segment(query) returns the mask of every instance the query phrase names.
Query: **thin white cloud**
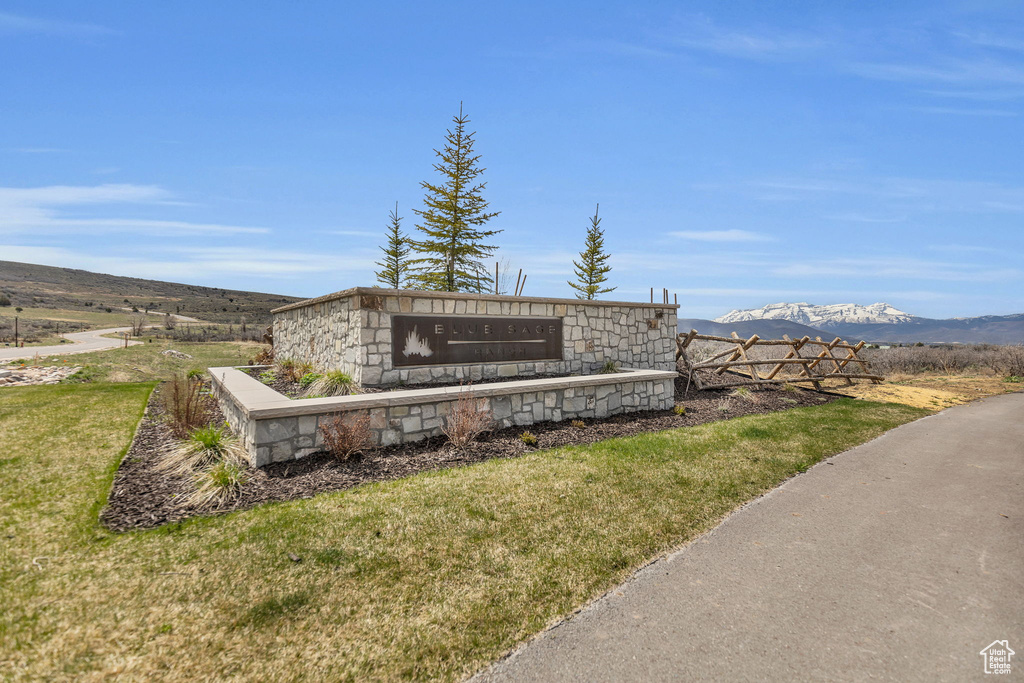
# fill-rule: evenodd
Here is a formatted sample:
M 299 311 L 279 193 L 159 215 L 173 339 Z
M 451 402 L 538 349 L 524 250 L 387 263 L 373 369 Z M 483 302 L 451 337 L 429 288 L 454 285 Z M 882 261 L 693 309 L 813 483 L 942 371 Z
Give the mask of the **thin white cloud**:
M 924 106 L 920 107 L 913 107 L 912 109 L 923 113 L 968 116 L 1001 117 L 1015 117 L 1020 115 L 1016 112 L 1003 109 L 976 109 L 945 107 Z
M 113 218 L 72 216 L 67 212 L 74 207 L 89 207 L 126 204 L 182 205 L 172 199 L 171 193 L 159 187 L 127 184 L 107 184 L 96 186 L 52 186 L 29 188 L 0 187 L 0 234 L 89 234 L 123 232 L 135 232 L 148 235 L 221 234 L 267 233 L 267 228 L 140 218 Z
M 876 224 L 900 223 L 908 221 L 906 216 L 873 216 L 856 213 L 844 213 L 823 216 L 829 220 L 843 221 Z
M 979 59 L 975 60 L 958 59 L 954 60 L 944 60 L 934 65 L 915 63 L 855 63 L 848 67 L 851 72 L 865 78 L 888 81 L 905 82 L 928 82 L 971 85 L 975 86 L 981 83 L 1000 84 L 1024 84 L 1024 69 L 995 59 Z
M 1014 37 L 995 35 L 984 33 L 972 33 L 959 32 L 954 34 L 958 37 L 978 46 L 990 48 L 994 48 L 1016 52 L 1024 52 L 1024 41 Z
M 803 34 L 788 33 L 772 29 L 752 30 L 721 27 L 705 16 L 684 18 L 674 23 L 668 40 L 670 44 L 693 50 L 705 51 L 735 58 L 758 60 L 766 60 L 805 55 L 823 46 L 824 42 L 820 37 Z
M 773 268 L 770 272 L 774 275 L 782 277 L 848 277 L 863 280 L 879 278 L 912 279 L 957 282 L 1003 282 L 1021 279 L 1024 274 L 1021 270 L 1009 268 L 997 269 L 982 265 L 929 261 L 920 259 L 899 257 L 883 257 L 879 258 L 852 258 L 834 259 L 811 263 L 791 263 Z
M 52 154 L 69 153 L 71 150 L 65 148 L 45 147 L 20 147 L 16 148 L 12 148 L 6 151 L 14 153 L 27 154 Z
M 1008 89 L 989 89 L 985 90 L 967 89 L 949 89 L 941 90 L 929 89 L 920 91 L 924 94 L 945 98 L 992 102 L 997 101 L 1007 101 L 1017 99 L 1024 97 L 1024 89 L 1018 88 L 1010 88 Z
M 358 275 L 373 267 L 373 260 L 369 257 L 250 247 L 202 247 L 162 248 L 127 255 L 106 253 L 99 254 L 48 246 L 0 245 L 0 250 L 5 260 L 52 265 L 127 276 L 176 281 L 207 281 L 211 275 L 299 280 L 317 273 Z
M 331 229 L 318 231 L 319 233 L 339 236 L 362 237 L 384 237 L 384 231 L 376 232 L 361 230 L 354 230 L 342 229 L 330 230 Z
M 0 187 L 0 205 L 58 205 L 127 202 L 142 202 L 166 199 L 171 196 L 169 192 L 156 186 L 121 184 L 105 184 L 98 186 L 49 186 L 29 188 Z
M 95 37 L 117 33 L 112 29 L 99 25 L 88 23 L 58 20 L 0 12 L 0 34 L 37 34 L 82 37 Z
M 953 211 L 983 213 L 1024 211 L 1024 186 L 1014 186 L 984 181 L 885 177 L 866 177 L 850 180 L 785 178 L 755 180 L 746 182 L 754 199 L 768 201 L 814 199 L 813 195 L 842 194 L 872 198 L 875 207 L 888 208 L 899 215 L 910 215 L 915 211 L 922 212 Z M 736 183 L 720 184 L 717 189 L 730 192 L 736 188 Z M 704 189 L 713 189 L 708 185 Z
M 668 232 L 670 236 L 682 239 L 706 242 L 726 242 L 730 243 L 743 242 L 762 242 L 775 241 L 772 237 L 749 231 L 737 229 L 727 230 L 693 231 L 678 231 Z

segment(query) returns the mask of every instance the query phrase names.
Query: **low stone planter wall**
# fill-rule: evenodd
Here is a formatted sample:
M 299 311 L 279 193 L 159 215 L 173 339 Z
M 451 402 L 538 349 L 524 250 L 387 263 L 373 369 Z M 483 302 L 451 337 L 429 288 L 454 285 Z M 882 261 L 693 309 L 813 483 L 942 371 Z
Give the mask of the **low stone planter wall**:
M 605 417 L 621 413 L 670 409 L 674 403 L 674 383 L 677 373 L 672 371 L 624 369 L 618 373 L 518 381 L 462 387 L 458 386 L 335 397 L 293 400 L 264 385 L 253 377 L 233 367 L 210 368 L 213 391 L 230 426 L 243 439 L 253 465 L 257 467 L 302 457 L 321 449 L 323 442 L 319 426 L 339 414 L 362 411 L 369 414 L 373 445 L 383 446 L 414 441 L 440 434 L 446 416 L 464 391 L 482 402 L 492 411 L 496 428 L 550 421 Z

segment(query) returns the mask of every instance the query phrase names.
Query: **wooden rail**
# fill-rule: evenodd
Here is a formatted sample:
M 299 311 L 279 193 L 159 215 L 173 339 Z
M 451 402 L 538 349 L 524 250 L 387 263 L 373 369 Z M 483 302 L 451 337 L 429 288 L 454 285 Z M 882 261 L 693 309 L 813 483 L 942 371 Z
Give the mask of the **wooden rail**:
M 838 337 L 829 343 L 817 337 L 813 340 L 806 336 L 795 341 L 784 334 L 781 340 L 764 340 L 756 335 L 744 340 L 734 332 L 731 337 L 698 334 L 696 330 L 677 335 L 677 363 L 697 388 L 750 386 L 792 383 L 810 383 L 818 390 L 823 380 L 839 378 L 851 386 L 856 378 L 881 383 L 882 377 L 871 372 L 869 362 L 857 356 L 865 343 L 849 344 Z M 694 340 L 726 343 L 732 346 L 704 360 L 694 360 L 687 351 Z M 747 352 L 759 346 L 784 346 L 789 348 L 782 358 L 751 358 Z M 716 376 L 731 374 L 722 383 L 705 381 L 697 371 L 706 371 Z M 744 368 L 745 374 L 736 371 Z

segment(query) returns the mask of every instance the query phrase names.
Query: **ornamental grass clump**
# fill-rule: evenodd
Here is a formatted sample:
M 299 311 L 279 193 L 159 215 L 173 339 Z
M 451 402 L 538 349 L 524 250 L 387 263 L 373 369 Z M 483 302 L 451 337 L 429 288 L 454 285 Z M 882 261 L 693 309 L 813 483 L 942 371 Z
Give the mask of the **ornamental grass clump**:
M 246 451 L 240 441 L 223 426 L 208 425 L 192 431 L 186 439 L 164 453 L 157 466 L 159 470 L 175 475 L 191 477 L 194 488 L 178 500 L 179 506 L 197 508 L 221 505 L 236 498 L 242 486 L 248 479 L 247 467 L 248 463 Z
M 187 475 L 207 470 L 222 462 L 244 465 L 249 461 L 243 444 L 223 426 L 208 425 L 193 430 L 185 439 L 165 453 L 158 466 L 160 470 L 179 475 Z
M 303 397 L 308 398 L 315 396 L 323 397 L 345 395 L 356 393 L 356 386 L 350 375 L 338 370 L 331 370 L 317 377 L 307 385 Z
M 237 498 L 243 485 L 248 481 L 248 474 L 243 466 L 236 464 L 222 461 L 207 470 L 196 475 L 194 479 L 195 489 L 181 499 L 180 505 L 188 507 L 199 508 L 210 506 L 217 507 L 230 502 Z

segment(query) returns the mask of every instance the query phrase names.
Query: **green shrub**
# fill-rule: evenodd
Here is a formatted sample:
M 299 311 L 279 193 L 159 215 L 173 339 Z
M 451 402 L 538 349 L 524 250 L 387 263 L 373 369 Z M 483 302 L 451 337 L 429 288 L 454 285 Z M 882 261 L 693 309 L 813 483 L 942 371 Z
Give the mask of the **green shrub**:
M 674 405 L 673 412 L 677 415 L 682 416 L 686 415 L 686 407 L 680 404 Z
M 601 374 L 613 374 L 619 371 L 616 363 L 611 360 L 606 360 L 602 366 L 599 372 Z
M 307 388 L 313 383 L 323 376 L 319 373 L 311 372 L 307 373 L 300 378 L 299 383 L 303 388 Z
M 267 385 L 273 384 L 277 378 L 276 373 L 272 370 L 268 370 L 261 372 L 258 376 L 259 381 L 264 384 Z
M 1015 375 L 1011 375 L 1003 379 L 1004 382 L 1013 383 L 1020 383 L 1024 382 L 1024 377 L 1019 376 Z
M 538 438 L 527 430 L 520 435 L 520 440 L 528 446 L 536 446 L 538 442 Z

